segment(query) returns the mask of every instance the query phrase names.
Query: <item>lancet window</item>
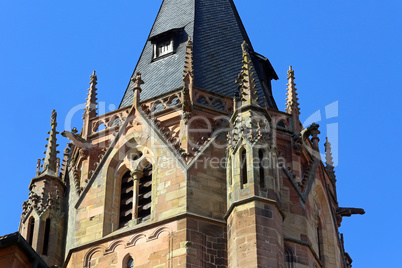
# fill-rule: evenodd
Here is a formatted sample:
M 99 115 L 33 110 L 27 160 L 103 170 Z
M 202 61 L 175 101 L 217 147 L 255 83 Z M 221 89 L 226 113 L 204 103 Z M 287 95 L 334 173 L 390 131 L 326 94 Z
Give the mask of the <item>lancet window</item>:
M 35 221 L 33 217 L 30 217 L 28 225 L 28 240 L 27 238 L 29 245 L 31 245 L 32 247 L 33 239 L 35 225 Z
M 241 170 L 241 179 L 242 185 L 246 184 L 248 183 L 247 172 L 247 158 L 246 151 L 244 148 L 241 152 L 240 160 Z
M 43 255 L 48 255 L 49 242 L 50 232 L 50 227 L 51 222 L 50 218 L 48 218 L 45 223 L 45 229 L 43 247 L 43 252 L 42 250 Z

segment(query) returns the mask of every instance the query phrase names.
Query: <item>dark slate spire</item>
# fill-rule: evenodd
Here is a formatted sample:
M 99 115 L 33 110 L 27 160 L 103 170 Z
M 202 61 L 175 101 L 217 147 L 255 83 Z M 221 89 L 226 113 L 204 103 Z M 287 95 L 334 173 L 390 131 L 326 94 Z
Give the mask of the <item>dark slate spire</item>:
M 232 97 L 237 90 L 237 86 L 232 82 L 238 77 L 238 70 L 242 68 L 242 63 L 238 59 L 242 57 L 241 45 L 244 41 L 249 44 L 249 49 L 251 64 L 256 72 L 255 83 L 258 99 L 262 102 L 266 98 L 269 107 L 277 109 L 271 90 L 271 80 L 278 78 L 268 59 L 255 52 L 249 39 L 232 0 L 164 0 L 143 51 L 135 69 L 133 75 L 137 72 L 141 72 L 147 84 L 142 87 L 141 99 L 145 100 L 169 92 L 182 86 L 182 62 L 185 57 L 187 36 L 192 36 L 194 47 L 193 53 L 194 75 L 194 86 L 209 91 Z M 155 57 L 161 50 L 156 49 L 155 45 L 167 42 L 173 40 L 172 46 L 173 52 L 159 57 Z M 133 101 L 132 81 L 130 82 L 121 103 L 120 108 L 132 105 Z

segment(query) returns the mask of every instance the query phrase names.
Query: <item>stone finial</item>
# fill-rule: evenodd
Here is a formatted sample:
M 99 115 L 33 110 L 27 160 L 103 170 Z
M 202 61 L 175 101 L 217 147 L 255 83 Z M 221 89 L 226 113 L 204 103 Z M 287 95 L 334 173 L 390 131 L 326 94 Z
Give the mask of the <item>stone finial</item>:
M 140 94 L 142 90 L 140 86 L 144 84 L 144 82 L 141 77 L 141 73 L 139 72 L 137 72 L 131 79 L 131 81 L 134 85 L 133 89 L 134 95 L 133 101 L 133 105 L 135 108 L 139 108 L 140 106 Z
M 331 144 L 328 140 L 328 137 L 326 137 L 326 141 L 324 145 L 325 147 L 325 151 L 326 155 L 325 160 L 326 158 L 326 170 L 332 175 L 336 174 L 335 173 L 334 168 L 334 164 L 332 154 Z
M 242 70 L 239 75 L 236 81 L 238 85 L 242 107 L 244 105 L 252 105 L 250 104 L 258 105 L 257 100 L 258 102 L 257 93 L 255 89 L 256 85 L 254 84 L 255 80 L 253 77 L 255 72 L 252 72 L 253 67 L 251 66 L 251 62 L 249 52 L 249 45 L 244 41 L 241 46 L 243 53 L 243 65 Z
M 97 82 L 97 78 L 96 73 L 94 70 L 92 74 L 90 77 L 90 87 L 88 90 L 88 96 L 86 104 L 85 112 L 84 116 L 87 115 L 90 117 L 88 118 L 92 118 L 97 116 L 97 111 L 96 113 L 97 107 L 97 87 L 96 89 Z
M 47 146 L 46 144 L 47 150 L 45 151 L 45 155 L 42 174 L 46 174 L 54 176 L 58 175 L 57 174 L 57 153 L 58 155 L 57 146 L 58 146 L 57 141 L 56 135 L 59 134 L 56 130 L 57 122 L 56 117 L 57 119 L 57 114 L 55 110 L 52 111 L 51 122 L 51 131 L 47 133 L 51 135 L 47 138 L 48 142 Z
M 141 93 L 142 89 L 141 91 L 141 85 L 145 84 L 144 83 L 143 79 L 142 81 L 142 76 L 140 72 L 137 72 L 135 76 L 131 78 L 131 80 L 134 84 L 133 90 L 136 91 L 134 90 L 139 90 Z
M 287 76 L 288 82 L 287 95 L 286 112 L 289 114 L 293 114 L 298 117 L 300 114 L 299 104 L 298 102 L 296 85 L 294 81 L 295 80 L 294 71 L 290 65 L 287 73 L 288 77 Z

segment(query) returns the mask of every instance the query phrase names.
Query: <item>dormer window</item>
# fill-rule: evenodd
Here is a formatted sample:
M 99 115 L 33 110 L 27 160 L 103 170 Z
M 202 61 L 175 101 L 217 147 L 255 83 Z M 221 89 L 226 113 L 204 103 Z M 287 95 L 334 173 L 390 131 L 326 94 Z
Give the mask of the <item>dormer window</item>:
M 173 43 L 174 45 L 173 39 L 169 39 L 171 40 L 167 40 L 159 42 L 154 44 L 154 59 L 174 52 L 173 47 Z
M 180 29 L 172 29 L 168 31 L 161 33 L 151 37 L 149 40 L 151 41 L 153 48 L 153 54 L 152 59 L 153 61 L 158 59 L 167 57 L 175 53 L 175 51 L 180 42 L 182 28 L 178 28 Z

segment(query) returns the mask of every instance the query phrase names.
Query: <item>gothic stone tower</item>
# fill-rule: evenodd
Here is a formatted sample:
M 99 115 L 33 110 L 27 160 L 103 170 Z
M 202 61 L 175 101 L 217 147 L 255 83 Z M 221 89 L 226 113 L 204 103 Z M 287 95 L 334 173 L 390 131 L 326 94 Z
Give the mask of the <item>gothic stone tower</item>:
M 271 80 L 278 78 L 268 59 L 254 51 L 232 0 L 164 0 L 118 110 L 102 115 L 97 114 L 97 78 L 95 71 L 90 77 L 90 84 L 81 133 L 75 129 L 61 132 L 70 142 L 64 152 L 60 173 L 56 147 L 56 116 L 53 112 L 50 137 L 42 172 L 38 166 L 37 174 L 30 184 L 31 195 L 25 203 L 19 231 L 49 265 L 68 267 L 335 267 L 349 268 L 352 261 L 344 249 L 343 240 L 338 231 L 343 216 L 365 213 L 360 209 L 339 207 L 336 192 L 336 179 L 329 140 L 325 143 L 326 159 L 322 162 L 319 150 L 319 127 L 316 123 L 304 129 L 299 120 L 300 112 L 292 67 L 288 72 L 287 107 L 285 112 L 279 111 L 272 96 Z

